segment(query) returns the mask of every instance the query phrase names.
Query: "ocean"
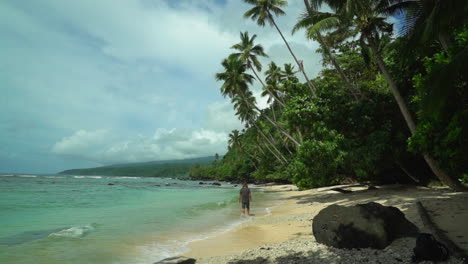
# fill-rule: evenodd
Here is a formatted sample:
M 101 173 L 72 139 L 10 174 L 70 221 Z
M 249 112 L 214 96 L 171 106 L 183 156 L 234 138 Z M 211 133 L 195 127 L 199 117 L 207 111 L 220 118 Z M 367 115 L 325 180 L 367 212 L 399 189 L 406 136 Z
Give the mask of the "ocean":
M 10 264 L 23 263 L 48 264 L 80 263 L 119 264 L 142 263 L 147 264 L 188 251 L 188 243 L 213 236 L 227 231 L 246 221 L 251 221 L 251 217 L 240 216 L 240 207 L 237 202 L 240 186 L 224 183 L 220 186 L 213 185 L 209 182 L 200 185 L 198 181 L 185 181 L 165 178 L 88 176 L 38 175 L 0 175 L 0 263 Z M 251 210 L 256 217 L 263 217 L 269 213 L 269 207 L 276 205 L 278 201 L 273 194 L 254 188 L 253 193 L 254 200 Z

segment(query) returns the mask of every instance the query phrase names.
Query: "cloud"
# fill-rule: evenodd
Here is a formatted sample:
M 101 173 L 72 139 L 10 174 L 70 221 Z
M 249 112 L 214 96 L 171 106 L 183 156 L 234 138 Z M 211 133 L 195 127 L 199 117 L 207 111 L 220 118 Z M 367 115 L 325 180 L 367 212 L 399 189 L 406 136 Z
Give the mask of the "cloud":
M 222 131 L 227 133 L 235 129 L 238 129 L 242 127 L 242 124 L 236 116 L 234 111 L 233 106 L 230 102 L 226 100 L 226 101 L 215 102 L 207 106 L 206 121 L 204 127 L 211 130 L 218 131 Z
M 265 68 L 271 59 L 280 64 L 293 61 L 276 30 L 268 26 L 262 28 L 241 16 L 250 6 L 239 0 L 131 0 L 125 1 L 95 0 L 70 1 L 38 0 L 34 1 L 0 1 L 0 49 L 2 53 L 0 77 L 2 92 L 0 99 L 0 164 L 11 164 L 8 153 L 17 153 L 18 161 L 14 168 L 6 166 L 5 170 L 28 170 L 32 160 L 41 159 L 34 167 L 36 171 L 43 164 L 50 171 L 82 166 L 100 162 L 135 161 L 190 157 L 224 152 L 227 144 L 226 139 L 229 131 L 243 127 L 235 116 L 231 104 L 219 94 L 220 84 L 214 80 L 215 73 L 222 70 L 221 61 L 233 51 L 229 48 L 239 41 L 239 31 L 246 31 L 258 35 L 257 42 L 263 45 L 270 57 L 262 61 Z M 302 9 L 303 1 L 291 0 L 286 10 L 287 16 L 278 18 L 277 22 L 299 58 L 305 61 L 306 69 L 312 78 L 316 70 L 314 65 L 320 62 L 320 56 L 314 52 L 317 47 L 300 33 L 291 36 L 290 30 Z M 258 82 L 253 89 L 261 108 L 266 107 L 265 98 L 259 98 L 260 87 Z
M 76 132 L 71 136 L 63 138 L 53 146 L 52 150 L 56 155 L 71 156 L 103 164 L 150 161 L 156 160 L 177 159 L 181 159 L 215 155 L 213 153 L 225 153 L 226 149 L 227 133 L 204 129 L 189 130 L 187 129 L 174 129 L 158 128 L 152 136 L 139 136 L 123 141 L 108 139 L 112 131 L 102 131 L 104 130 L 90 131 L 80 130 Z

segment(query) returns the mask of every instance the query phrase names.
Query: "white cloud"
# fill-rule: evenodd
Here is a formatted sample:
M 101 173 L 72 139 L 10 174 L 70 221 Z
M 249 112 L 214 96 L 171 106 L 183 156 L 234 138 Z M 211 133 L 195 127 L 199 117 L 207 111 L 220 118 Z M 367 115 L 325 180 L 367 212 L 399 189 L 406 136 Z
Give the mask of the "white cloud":
M 150 136 L 138 136 L 124 141 L 114 140 L 109 140 L 112 131 L 88 131 L 82 130 L 75 132 L 72 136 L 64 138 L 53 146 L 52 150 L 55 154 L 60 155 L 71 156 L 104 164 L 128 162 L 136 162 L 171 159 L 181 159 L 215 155 L 213 153 L 225 153 L 226 149 L 227 133 L 203 129 L 190 130 L 184 129 L 170 129 L 160 128 L 155 131 L 154 135 Z
M 72 1 L 38 0 L 34 1 L 0 1 L 0 49 L 4 58 L 0 61 L 2 90 L 0 125 L 9 128 L 15 128 L 27 124 L 30 128 L 14 133 L 12 129 L 0 129 L 0 143 L 5 153 L 15 152 L 77 157 L 77 165 L 81 159 L 104 162 L 153 160 L 188 157 L 225 152 L 228 132 L 243 127 L 235 116 L 231 104 L 219 94 L 220 83 L 214 81 L 214 74 L 222 69 L 220 61 L 233 51 L 229 47 L 239 41 L 239 31 L 246 31 L 258 35 L 257 43 L 262 44 L 270 57 L 262 61 L 265 69 L 271 59 L 280 64 L 293 61 L 276 30 L 269 26 L 260 29 L 253 21 L 243 19 L 242 15 L 250 7 L 241 0 L 227 0 L 223 6 L 214 0 L 121 0 L 90 0 Z M 278 18 L 277 22 L 299 58 L 305 61 L 306 69 L 312 78 L 316 70 L 314 65 L 320 64 L 320 56 L 315 53 L 316 45 L 306 40 L 302 32 L 291 37 L 290 31 L 303 6 L 302 0 L 290 0 L 286 16 Z M 258 82 L 253 90 L 261 108 L 266 106 L 266 98 L 258 98 L 260 88 Z
M 233 106 L 230 102 L 226 100 L 226 101 L 217 102 L 211 103 L 213 104 L 208 105 L 206 113 L 206 119 L 204 127 L 211 130 L 218 131 L 222 131 L 228 133 L 234 129 L 238 129 L 242 127 L 241 123 L 235 115 L 234 111 Z
M 110 136 L 111 134 L 106 130 L 99 130 L 93 131 L 79 130 L 69 137 L 65 137 L 54 145 L 52 148 L 52 151 L 57 154 L 73 156 L 81 156 L 86 153 L 94 151 L 107 142 L 109 142 Z

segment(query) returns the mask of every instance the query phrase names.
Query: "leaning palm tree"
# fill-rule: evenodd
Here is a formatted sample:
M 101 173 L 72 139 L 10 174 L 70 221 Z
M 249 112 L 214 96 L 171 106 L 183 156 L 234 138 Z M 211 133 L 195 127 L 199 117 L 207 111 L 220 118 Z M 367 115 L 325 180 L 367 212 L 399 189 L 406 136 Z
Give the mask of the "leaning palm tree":
M 464 25 L 468 22 L 468 1 L 452 0 L 391 0 L 388 10 L 391 13 L 402 11 L 405 15 L 404 24 L 401 28 L 400 33 L 409 36 L 411 39 L 410 43 L 416 45 L 423 45 L 430 40 L 437 40 L 446 52 L 451 41 L 449 33 Z
M 222 64 L 225 70 L 224 72 L 217 73 L 215 77 L 217 81 L 223 81 L 223 85 L 221 87 L 221 94 L 224 96 L 228 96 L 232 99 L 237 96 L 242 99 L 246 100 L 245 103 L 249 105 L 257 114 L 261 114 L 262 110 L 257 107 L 254 101 L 247 100 L 249 92 L 249 85 L 251 85 L 253 81 L 253 76 L 245 72 L 247 66 L 243 63 L 235 56 L 229 56 L 228 58 L 223 60 Z M 264 117 L 285 136 L 291 140 L 297 147 L 301 146 L 299 142 L 281 126 L 267 115 L 261 115 Z
M 275 27 L 278 32 L 283 40 L 297 65 L 302 73 L 313 96 L 315 96 L 315 88 L 313 84 L 309 79 L 305 71 L 302 63 L 298 60 L 284 36 L 276 23 L 274 19 L 273 14 L 277 16 L 286 14 L 281 8 L 287 5 L 287 2 L 283 0 L 245 0 L 243 1 L 250 4 L 255 6 L 244 13 L 244 18 L 250 18 L 255 21 L 256 21 L 259 26 L 265 26 L 266 22 Z
M 306 8 L 306 12 L 299 17 L 299 20 L 294 27 L 292 31 L 293 34 L 300 29 L 307 29 L 306 34 L 307 38 L 317 40 L 325 53 L 332 63 L 332 64 L 346 86 L 351 92 L 351 93 L 355 99 L 358 99 L 358 89 L 351 83 L 333 54 L 332 55 L 331 49 L 319 30 L 311 27 L 315 24 L 320 21 L 325 21 L 323 20 L 331 15 L 325 12 L 320 12 L 316 9 L 314 10 L 308 0 L 304 0 Z M 317 0 L 311 0 L 316 3 L 312 6 L 317 7 Z
M 234 45 L 230 48 L 237 50 L 239 52 L 231 54 L 238 58 L 242 62 L 246 64 L 249 69 L 253 72 L 257 79 L 261 84 L 264 91 L 266 91 L 284 107 L 284 102 L 283 102 L 267 89 L 265 88 L 265 84 L 259 76 L 258 77 L 257 71 L 261 72 L 262 66 L 260 62 L 256 56 L 268 57 L 261 45 L 255 45 L 254 42 L 256 35 L 254 34 L 250 39 L 248 32 L 240 33 L 241 42 Z
M 248 91 L 242 95 L 237 95 L 232 99 L 234 104 L 234 109 L 236 110 L 236 114 L 242 122 L 247 124 L 247 126 L 254 126 L 257 130 L 262 136 L 269 144 L 273 148 L 269 150 L 281 163 L 286 164 L 287 160 L 281 152 L 269 138 L 265 134 L 262 129 L 258 126 L 257 121 L 257 114 L 252 107 L 255 103 L 255 98 L 250 91 Z
M 253 82 L 253 76 L 245 72 L 247 66 L 243 63 L 235 56 L 229 56 L 227 59 L 223 60 L 222 65 L 226 71 L 219 73 L 215 75 L 217 81 L 223 81 L 223 84 L 221 88 L 221 92 L 223 96 L 229 96 L 233 101 L 234 99 L 238 100 L 239 98 L 245 101 L 245 104 L 249 105 L 252 110 L 258 114 L 262 114 L 262 110 L 257 107 L 254 100 L 248 100 L 251 93 L 248 88 Z M 282 127 L 276 122 L 266 115 L 261 115 L 264 117 L 284 135 L 292 141 L 298 148 L 301 144 Z
M 350 31 L 358 32 L 360 35 L 360 42 L 369 47 L 379 68 L 387 82 L 392 92 L 402 114 L 411 133 L 414 134 L 416 129 L 416 124 L 409 110 L 403 97 L 402 97 L 396 84 L 387 68 L 378 45 L 380 41 L 382 34 L 390 34 L 392 31 L 392 26 L 387 23 L 385 15 L 388 13 L 389 1 L 385 0 L 324 0 L 324 2 L 336 4 L 337 15 L 334 19 L 343 21 L 342 25 L 351 26 Z M 432 157 L 424 153 L 423 157 L 433 172 L 439 179 L 447 184 L 452 189 L 458 191 L 467 191 L 467 188 L 455 179 L 446 175 L 443 171 L 439 169 Z M 345 23 L 352 20 L 352 24 Z M 337 4 L 339 1 L 342 5 Z
M 298 82 L 298 80 L 295 74 L 296 74 L 296 72 L 293 65 L 289 63 L 285 63 L 284 66 L 284 70 L 282 71 L 283 79 L 293 82 Z

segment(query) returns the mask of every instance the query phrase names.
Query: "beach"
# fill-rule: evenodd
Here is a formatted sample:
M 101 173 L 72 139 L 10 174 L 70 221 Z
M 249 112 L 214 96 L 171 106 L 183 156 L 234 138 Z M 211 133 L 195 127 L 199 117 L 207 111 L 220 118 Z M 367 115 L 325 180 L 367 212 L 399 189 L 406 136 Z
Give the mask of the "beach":
M 197 259 L 197 263 L 330 263 L 410 263 L 416 238 L 399 238 L 383 250 L 368 249 L 352 250 L 330 248 L 316 242 L 312 234 L 312 219 L 324 208 L 332 204 L 348 206 L 370 202 L 376 202 L 386 206 L 395 206 L 403 212 L 408 220 L 418 226 L 421 232 L 430 232 L 423 224 L 415 203 L 419 201 L 424 205 L 435 224 L 461 249 L 468 253 L 468 229 L 466 225 L 468 217 L 468 193 L 456 193 L 445 187 L 430 188 L 400 185 L 378 186 L 374 189 L 369 189 L 365 186 L 349 187 L 350 193 L 341 193 L 334 190 L 337 186 L 300 191 L 293 185 L 261 186 L 265 192 L 271 192 L 281 197 L 281 203 L 271 208 L 271 214 L 257 217 L 253 211 L 251 220 L 223 234 L 190 243 L 187 247 L 191 250 L 183 255 Z M 446 263 L 464 263 L 461 259 L 452 256 Z M 254 201 L 255 203 L 255 189 L 253 189 Z

